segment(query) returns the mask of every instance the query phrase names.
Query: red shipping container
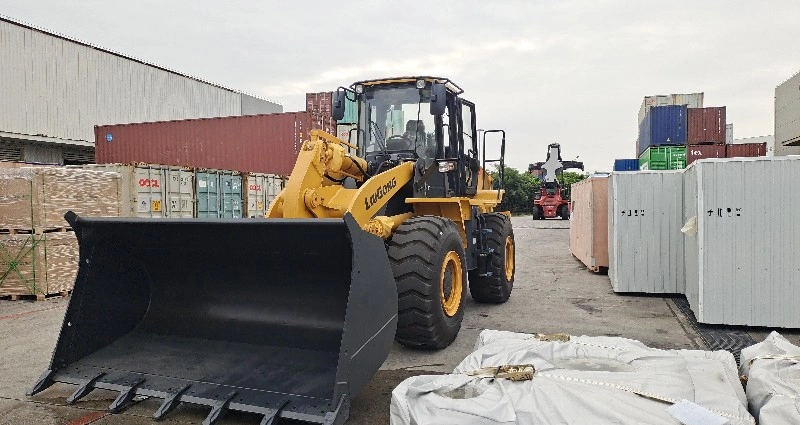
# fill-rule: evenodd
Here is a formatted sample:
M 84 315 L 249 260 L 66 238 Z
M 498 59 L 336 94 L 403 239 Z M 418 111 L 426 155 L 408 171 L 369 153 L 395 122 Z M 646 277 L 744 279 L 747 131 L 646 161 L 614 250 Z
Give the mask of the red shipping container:
M 336 123 L 332 117 L 332 92 L 322 92 L 318 93 L 306 93 L 306 112 L 310 113 L 315 126 L 315 127 L 334 135 L 336 134 Z
M 746 143 L 744 144 L 731 144 L 727 146 L 727 158 L 742 157 L 757 157 L 766 155 L 766 143 Z
M 687 146 L 686 161 L 687 166 L 696 160 L 710 158 L 726 158 L 726 145 L 722 144 L 722 145 L 713 144 L 711 145 L 691 145 Z
M 285 175 L 290 174 L 303 141 L 309 139 L 309 131 L 315 128 L 309 113 L 303 112 L 271 114 L 113 125 L 95 127 L 96 162 L 101 164 L 114 163 L 144 163 L 217 169 Z
M 711 107 L 709 108 L 689 108 L 687 115 L 687 127 L 688 131 L 687 138 L 688 145 L 697 144 L 724 144 L 726 140 L 726 107 Z

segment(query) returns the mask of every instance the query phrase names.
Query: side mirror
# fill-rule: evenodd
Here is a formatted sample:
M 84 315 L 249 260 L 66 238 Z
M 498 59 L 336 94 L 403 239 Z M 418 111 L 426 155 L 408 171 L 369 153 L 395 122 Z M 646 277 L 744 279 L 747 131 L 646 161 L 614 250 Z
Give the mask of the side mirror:
M 430 101 L 430 113 L 435 116 L 439 116 L 443 115 L 446 109 L 446 88 L 444 84 L 438 83 L 433 83 Z
M 332 109 L 332 116 L 335 121 L 339 121 L 343 119 L 345 114 L 346 91 L 340 89 L 335 92 L 333 100 Z

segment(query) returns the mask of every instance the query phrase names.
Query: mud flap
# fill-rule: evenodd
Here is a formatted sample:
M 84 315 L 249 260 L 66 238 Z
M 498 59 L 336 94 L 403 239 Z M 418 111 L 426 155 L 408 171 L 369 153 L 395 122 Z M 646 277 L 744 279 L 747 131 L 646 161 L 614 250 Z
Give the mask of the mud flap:
M 317 423 L 343 423 L 347 418 L 350 399 L 366 385 L 390 352 L 397 325 L 397 293 L 382 239 L 364 232 L 349 214 L 343 219 L 271 219 L 259 220 L 191 219 L 81 218 L 69 212 L 66 217 L 78 234 L 81 265 L 50 366 L 29 393 L 36 394 L 56 381 L 80 386 L 69 400 L 75 402 L 96 387 L 120 392 L 111 409 L 118 412 L 136 394 L 164 399 L 154 416 L 160 419 L 182 402 L 203 405 L 212 408 L 204 423 L 213 423 L 227 409 L 263 415 L 263 424 L 282 417 Z

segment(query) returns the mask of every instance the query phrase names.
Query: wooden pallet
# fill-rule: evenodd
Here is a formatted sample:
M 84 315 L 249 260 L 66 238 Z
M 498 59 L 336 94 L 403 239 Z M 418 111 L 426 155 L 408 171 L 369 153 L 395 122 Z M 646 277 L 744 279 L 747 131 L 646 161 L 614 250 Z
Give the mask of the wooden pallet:
M 33 234 L 40 235 L 46 233 L 53 233 L 60 232 L 62 233 L 72 231 L 72 227 L 49 227 L 51 228 L 28 229 L 4 228 L 0 228 L 0 235 L 28 235 Z
M 62 292 L 51 294 L 18 294 L 0 295 L 0 299 L 8 300 L 13 301 L 25 300 L 34 301 L 44 301 L 48 299 L 57 298 L 61 298 L 66 297 L 70 295 L 72 291 L 60 291 Z

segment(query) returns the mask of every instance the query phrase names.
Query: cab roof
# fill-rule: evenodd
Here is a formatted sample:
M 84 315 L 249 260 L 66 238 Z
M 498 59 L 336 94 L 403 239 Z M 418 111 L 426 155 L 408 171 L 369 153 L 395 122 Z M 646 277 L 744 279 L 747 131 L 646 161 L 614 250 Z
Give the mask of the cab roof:
M 377 79 L 360 81 L 353 83 L 349 88 L 353 88 L 358 85 L 371 86 L 386 84 L 408 83 L 423 79 L 429 82 L 435 82 L 445 84 L 445 87 L 451 92 L 456 95 L 462 94 L 465 91 L 459 86 L 447 78 L 442 77 L 424 76 L 407 76 L 403 77 L 398 77 Z

